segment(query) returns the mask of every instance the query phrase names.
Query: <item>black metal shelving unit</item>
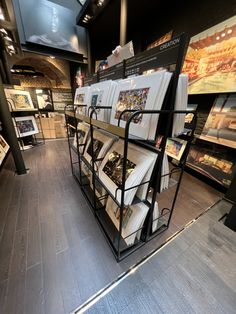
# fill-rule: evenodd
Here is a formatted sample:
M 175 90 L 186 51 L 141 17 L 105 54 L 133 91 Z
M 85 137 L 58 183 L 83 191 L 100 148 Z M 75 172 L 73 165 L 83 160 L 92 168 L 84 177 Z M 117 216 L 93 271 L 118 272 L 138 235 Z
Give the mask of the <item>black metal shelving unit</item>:
M 18 117 L 22 117 L 28 115 L 33 115 L 35 119 L 38 123 L 37 125 L 39 128 L 39 132 L 36 134 L 30 135 L 32 138 L 32 147 L 40 145 L 45 144 L 45 140 L 42 127 L 41 117 L 41 113 L 38 108 L 27 109 L 17 110 L 13 109 L 10 102 L 8 101 L 9 108 L 11 108 L 11 114 L 13 119 L 16 125 L 16 121 L 15 118 Z M 28 136 L 21 137 L 20 134 L 16 126 L 16 133 L 19 143 L 20 148 L 24 151 L 24 145 L 23 138 Z M 39 134 L 41 134 L 41 136 L 40 140 L 35 136 Z M 38 116 L 39 117 L 35 117 L 36 113 Z
M 170 208 L 162 208 L 159 217 L 153 218 L 154 208 L 158 193 L 161 193 L 162 167 L 167 139 L 170 135 L 172 130 L 173 118 L 175 114 L 186 114 L 190 111 L 174 111 L 175 96 L 178 79 L 181 68 L 186 40 L 185 35 L 181 35 L 168 42 L 138 55 L 123 62 L 123 71 L 118 67 L 120 75 L 140 74 L 147 70 L 155 68 L 163 67 L 167 68 L 173 72 L 172 79 L 161 110 L 125 110 L 122 114 L 129 112 L 130 116 L 126 123 L 125 128 L 96 120 L 96 109 L 103 110 L 108 110 L 112 108 L 100 106 L 95 108 L 89 108 L 89 116 L 80 115 L 74 110 L 69 111 L 65 107 L 65 113 L 67 128 L 68 140 L 72 173 L 78 182 L 80 187 L 88 202 L 101 229 L 118 262 L 126 257 L 150 240 L 166 230 L 169 226 L 176 201 L 190 144 L 193 138 L 195 123 L 192 129 L 186 134 L 182 134 L 182 139 L 186 139 L 187 143 L 184 154 L 178 164 L 173 164 L 173 169 L 167 175 L 171 177 L 174 173 L 179 172 L 179 178 L 177 182 L 175 191 Z M 151 199 L 147 197 L 140 201 L 136 196 L 133 203 L 142 202 L 149 208 L 147 216 L 143 225 L 140 229 L 134 231 L 132 234 L 141 231 L 141 235 L 139 239 L 136 238 L 133 245 L 128 246 L 122 237 L 123 217 L 125 207 L 124 200 L 126 190 L 125 188 L 127 159 L 129 147 L 129 142 L 142 147 L 157 154 L 158 156 L 151 178 L 147 181 L 131 187 L 128 189 L 133 189 L 142 185 L 146 184 L 151 192 Z M 94 142 L 93 132 L 100 129 L 122 139 L 124 143 L 122 170 L 122 184 L 116 189 L 120 191 L 120 201 L 117 197 L 117 191 L 114 196 L 107 186 L 103 183 L 99 177 L 97 163 L 102 161 L 96 159 L 92 149 L 91 160 L 90 164 L 83 155 L 83 150 L 84 144 L 79 144 L 78 135 L 78 123 L 85 122 L 89 124 L 90 128 L 90 138 L 93 148 Z M 131 136 L 129 131 L 130 125 L 134 118 L 140 114 L 145 115 L 159 115 L 156 137 L 161 134 L 163 137 L 159 149 L 155 145 L 156 141 L 146 141 Z M 120 209 L 120 213 L 119 228 L 117 229 L 106 211 L 103 202 L 109 195 Z M 101 71 L 98 75 L 104 80 L 107 71 L 107 78 L 111 80 L 111 69 Z M 75 149 L 72 144 L 71 133 L 71 128 L 76 135 L 77 143 L 77 148 Z M 97 196 L 96 191 L 99 184 L 104 189 L 104 195 Z M 156 231 L 152 232 L 153 223 L 158 220 L 158 225 Z M 86 165 L 91 181 L 85 172 L 84 174 L 82 165 Z M 117 78 L 115 71 L 113 76 Z

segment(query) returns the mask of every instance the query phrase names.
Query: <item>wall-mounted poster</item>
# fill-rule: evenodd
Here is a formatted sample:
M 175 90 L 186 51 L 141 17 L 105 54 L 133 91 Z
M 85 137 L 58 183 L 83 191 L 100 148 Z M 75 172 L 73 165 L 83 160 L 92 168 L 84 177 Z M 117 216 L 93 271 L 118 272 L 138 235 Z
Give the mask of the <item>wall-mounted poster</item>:
M 232 92 L 236 91 L 236 83 L 235 85 L 236 77 L 236 16 L 235 16 L 191 38 L 185 61 L 183 68 L 183 71 L 189 75 L 189 94 L 219 93 L 224 92 Z
M 187 160 L 187 165 L 206 176 L 224 186 L 229 187 L 234 176 L 235 172 L 235 158 L 229 157 L 225 151 L 213 151 L 211 147 L 198 146 L 194 145 L 196 146 L 191 147 Z
M 48 111 L 52 111 L 54 110 L 53 106 L 51 90 L 47 89 L 36 89 L 37 100 L 39 109 L 42 110 Z
M 38 129 L 34 116 L 25 116 L 23 117 L 15 117 L 13 120 L 14 125 L 16 130 L 17 137 L 23 137 L 28 136 L 39 133 Z
M 29 92 L 15 89 L 7 89 L 7 88 L 3 91 L 5 91 L 6 98 L 8 102 L 10 110 L 29 110 L 34 109 L 34 106 Z
M 55 89 L 52 93 L 53 104 L 55 112 L 56 111 L 64 111 L 66 105 L 74 103 L 73 102 L 72 95 L 71 91 L 63 90 L 59 91 L 55 91 Z
M 40 0 L 34 1 L 22 0 L 19 1 L 21 14 L 23 23 L 26 42 L 38 44 L 48 46 L 59 49 L 79 53 L 79 48 L 78 41 L 75 28 L 76 22 L 76 13 L 63 6 L 57 4 L 53 1 L 47 0 Z
M 227 146 L 231 147 L 236 148 L 236 94 L 226 95 L 228 94 L 223 94 L 218 96 L 211 110 L 204 127 L 200 138 L 208 141 Z
M 151 49 L 159 45 L 160 45 L 165 42 L 171 39 L 172 38 L 173 30 L 170 31 L 150 44 L 147 46 L 147 50 Z

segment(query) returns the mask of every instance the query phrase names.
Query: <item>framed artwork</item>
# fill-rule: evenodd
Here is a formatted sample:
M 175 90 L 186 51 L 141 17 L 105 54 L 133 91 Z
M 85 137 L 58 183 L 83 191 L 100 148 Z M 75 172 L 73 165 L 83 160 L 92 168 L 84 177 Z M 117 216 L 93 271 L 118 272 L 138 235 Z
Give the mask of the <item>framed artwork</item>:
M 166 71 L 159 71 L 149 75 L 142 75 L 126 79 L 119 82 L 114 94 L 113 103 L 110 122 L 115 125 L 118 125 L 118 119 L 121 117 L 120 124 L 121 127 L 125 127 L 127 121 L 132 113 L 127 112 L 127 113 L 121 116 L 122 111 L 127 109 L 136 110 L 151 110 L 155 109 L 157 110 L 161 108 L 162 104 L 168 84 L 165 84 L 165 80 L 170 80 L 171 75 L 165 76 Z M 142 115 L 141 113 L 130 123 L 130 134 L 146 139 L 151 137 L 154 135 L 158 119 L 158 115 L 151 117 L 151 115 Z
M 52 93 L 50 89 L 36 89 L 37 100 L 39 109 L 41 110 L 48 111 L 54 111 L 53 103 L 52 98 Z
M 189 94 L 219 93 L 226 92 L 236 92 L 236 87 L 235 83 L 236 79 L 236 56 L 235 52 L 236 38 L 236 16 L 233 17 L 224 21 L 191 38 L 183 67 L 183 72 L 188 74 L 189 78 Z
M 136 237 L 140 236 L 141 233 L 139 229 L 143 227 L 143 225 L 144 221 L 149 209 L 149 207 L 143 203 L 139 203 L 134 205 L 128 206 L 126 206 L 123 211 L 123 219 L 122 232 L 122 236 L 124 240 L 128 246 L 134 244 Z M 120 217 L 120 209 L 117 205 L 112 199 L 110 196 L 107 201 L 106 210 L 113 223 L 117 229 L 118 231 L 119 229 Z
M 172 38 L 173 30 L 172 30 L 168 32 L 164 35 L 153 42 L 147 46 L 147 50 L 151 49 L 159 45 L 160 45 L 169 40 Z
M 217 97 L 215 102 L 209 114 L 201 135 L 200 138 L 204 140 L 208 141 L 227 146 L 232 148 L 236 148 L 236 94 L 232 94 L 228 95 L 226 94 L 222 94 Z
M 76 89 L 74 100 L 74 104 L 77 105 L 87 105 L 87 106 L 89 105 L 90 95 L 90 87 L 88 86 L 86 87 L 80 87 Z
M 183 154 L 186 147 L 187 142 L 181 139 L 177 138 L 168 138 L 166 143 L 165 152 L 167 155 L 179 161 L 180 161 L 181 158 Z
M 108 151 L 99 168 L 99 176 L 100 178 L 114 196 L 117 197 L 118 202 L 120 202 L 121 192 L 120 188 L 122 181 L 123 155 L 124 148 L 124 144 L 123 140 L 119 140 L 118 142 L 114 143 L 109 151 Z M 153 163 L 155 158 L 150 152 L 145 149 L 130 143 L 128 149 L 127 164 L 125 185 L 126 189 L 130 188 L 134 185 L 137 185 L 141 183 L 144 177 Z M 136 193 L 138 187 L 125 191 L 125 197 L 124 201 L 127 206 L 131 204 Z
M 23 137 L 33 135 L 39 133 L 39 132 L 34 116 L 25 116 L 23 117 L 15 117 L 15 119 L 13 119 L 13 121 L 16 131 L 17 136 L 19 137 Z
M 236 159 L 234 156 L 230 156 L 225 149 L 214 151 L 211 146 L 194 145 L 190 149 L 187 160 L 187 165 L 206 176 L 227 188 L 230 186 L 232 180 L 235 175 L 236 171 Z
M 101 106 L 106 106 L 111 105 L 111 102 L 114 90 L 117 84 L 117 83 L 110 80 L 102 82 L 101 82 L 91 85 L 90 89 L 90 93 L 89 106 L 91 106 L 95 108 Z M 96 113 L 96 118 L 99 120 L 103 121 L 108 122 L 110 118 L 110 110 L 102 109 L 97 108 Z
M 5 92 L 6 98 L 9 104 L 10 110 L 28 110 L 35 109 L 29 92 L 27 91 L 18 90 L 12 89 L 5 89 Z
M 92 146 L 91 137 L 88 141 L 85 149 L 84 156 L 87 160 L 90 163 L 92 159 L 92 152 L 93 150 L 94 158 L 95 160 L 103 158 L 111 146 L 112 144 L 116 139 L 116 137 L 112 136 L 112 135 L 101 130 L 94 130 L 93 135 L 93 144 Z M 97 164 L 101 163 L 101 161 L 97 161 Z
M 5 153 L 7 153 L 9 149 L 9 145 L 8 144 L 2 136 L 1 134 L 0 137 L 0 146 Z
M 6 155 L 5 151 L 3 150 L 1 146 L 0 147 L 0 165 L 1 165 Z
M 78 144 L 80 144 L 79 150 L 81 154 L 83 153 L 88 136 L 90 131 L 90 127 L 87 123 L 81 122 L 79 122 L 77 127 L 78 135 Z M 76 134 L 74 136 L 73 144 L 77 149 L 77 139 Z

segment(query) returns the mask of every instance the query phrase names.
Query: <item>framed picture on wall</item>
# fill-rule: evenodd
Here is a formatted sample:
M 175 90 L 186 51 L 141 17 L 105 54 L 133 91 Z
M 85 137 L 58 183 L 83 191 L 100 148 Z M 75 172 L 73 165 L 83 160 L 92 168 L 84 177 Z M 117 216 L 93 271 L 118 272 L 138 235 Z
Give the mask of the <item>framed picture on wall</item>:
M 9 105 L 10 111 L 15 110 L 28 110 L 35 109 L 29 92 L 27 91 L 12 89 L 5 89 L 5 94 Z
M 39 109 L 41 110 L 48 111 L 54 111 L 53 103 L 52 98 L 52 93 L 50 89 L 36 89 L 37 100 Z
M 13 120 L 14 125 L 16 130 L 17 137 L 23 137 L 33 135 L 39 133 L 39 132 L 34 116 L 25 116 L 23 117 L 15 117 Z
M 236 79 L 236 56 L 235 52 L 236 38 L 236 16 L 234 16 L 210 28 L 191 38 L 183 67 L 183 72 L 188 74 L 189 78 L 189 94 L 221 93 L 224 92 L 236 92 L 236 87 L 235 83 Z
M 209 114 L 201 135 L 200 138 L 204 140 L 208 141 L 227 146 L 232 148 L 236 148 L 236 94 L 232 94 L 228 95 L 226 94 L 222 94 L 217 97 L 215 102 Z

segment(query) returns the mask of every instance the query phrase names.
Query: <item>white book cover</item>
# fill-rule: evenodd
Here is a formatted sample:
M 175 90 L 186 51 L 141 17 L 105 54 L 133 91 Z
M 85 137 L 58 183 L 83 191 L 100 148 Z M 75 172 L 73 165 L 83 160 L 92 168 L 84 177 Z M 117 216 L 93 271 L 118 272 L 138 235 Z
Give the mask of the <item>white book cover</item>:
M 118 125 L 118 120 L 122 112 L 127 109 L 136 110 L 153 110 L 155 106 L 156 99 L 161 87 L 164 76 L 165 71 L 161 71 L 151 75 L 147 76 L 143 75 L 134 77 L 119 81 L 114 95 L 111 116 L 110 124 Z M 140 114 L 131 122 L 130 127 L 130 134 L 146 139 L 148 138 L 151 120 L 151 114 L 145 115 Z M 121 116 L 120 126 L 125 127 L 127 121 L 131 115 L 131 113 L 127 113 Z
M 122 233 L 121 233 L 124 240 L 128 246 L 134 244 L 136 236 L 140 237 L 140 232 L 138 229 L 142 227 L 149 209 L 144 203 L 140 203 L 133 205 L 125 207 L 124 206 L 123 215 L 123 220 Z M 109 197 L 107 201 L 106 210 L 106 211 L 117 229 L 118 230 L 119 230 L 120 218 L 120 209 L 114 201 L 113 201 L 111 197 Z

